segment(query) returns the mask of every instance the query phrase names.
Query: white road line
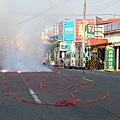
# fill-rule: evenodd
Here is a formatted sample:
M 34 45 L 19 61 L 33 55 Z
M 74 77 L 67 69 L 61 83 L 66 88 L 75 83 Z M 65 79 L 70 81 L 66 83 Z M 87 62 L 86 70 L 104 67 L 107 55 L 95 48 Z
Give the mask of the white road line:
M 29 88 L 29 91 L 36 103 L 42 103 L 39 99 L 38 97 L 33 90 Z

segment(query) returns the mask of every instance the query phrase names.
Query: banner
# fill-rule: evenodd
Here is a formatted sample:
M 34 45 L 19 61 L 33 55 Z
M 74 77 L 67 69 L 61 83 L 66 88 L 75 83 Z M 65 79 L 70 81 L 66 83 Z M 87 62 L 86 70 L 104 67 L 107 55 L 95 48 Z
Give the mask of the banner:
M 114 71 L 115 62 L 114 58 L 115 54 L 114 52 L 114 48 L 109 46 L 106 46 L 105 57 L 105 69 L 109 71 Z

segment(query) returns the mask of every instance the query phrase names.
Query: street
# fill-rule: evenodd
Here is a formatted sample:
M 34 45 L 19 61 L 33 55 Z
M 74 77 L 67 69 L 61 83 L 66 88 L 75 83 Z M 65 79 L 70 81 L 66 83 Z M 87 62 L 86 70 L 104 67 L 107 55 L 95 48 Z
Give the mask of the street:
M 120 98 L 120 72 L 109 72 L 93 70 L 71 69 L 67 69 L 56 67 L 51 67 L 52 72 L 26 72 L 22 73 L 12 72 L 0 73 L 0 79 L 1 77 L 0 86 L 0 120 L 120 120 L 120 102 L 119 104 Z

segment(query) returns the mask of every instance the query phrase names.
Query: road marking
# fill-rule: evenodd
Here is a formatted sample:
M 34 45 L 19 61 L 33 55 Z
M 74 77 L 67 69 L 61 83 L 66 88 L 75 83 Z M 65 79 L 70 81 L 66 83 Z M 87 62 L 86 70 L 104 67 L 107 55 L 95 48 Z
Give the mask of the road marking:
M 69 74 L 66 74 L 62 73 L 62 74 L 67 76 Z
M 29 91 L 36 103 L 42 103 L 39 99 L 38 97 L 32 89 L 29 89 Z
M 90 82 L 95 82 L 92 80 L 88 79 L 84 77 L 83 78 L 83 79 Z

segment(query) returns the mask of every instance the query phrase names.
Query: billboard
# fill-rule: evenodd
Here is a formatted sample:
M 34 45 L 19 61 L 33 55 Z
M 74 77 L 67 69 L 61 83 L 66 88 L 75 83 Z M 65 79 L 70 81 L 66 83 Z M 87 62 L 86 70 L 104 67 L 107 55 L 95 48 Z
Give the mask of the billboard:
M 83 29 L 83 19 L 76 19 L 76 42 L 82 42 L 84 32 Z M 94 19 L 87 19 L 86 22 L 87 27 L 89 24 L 89 26 L 93 25 L 94 25 Z M 85 39 L 89 38 L 87 37 L 92 35 L 91 34 L 89 31 L 87 34 L 86 32 Z M 93 27 L 94 27 L 95 26 L 93 26 Z M 93 34 L 93 33 L 92 32 L 92 34 Z
M 63 33 L 64 39 L 63 39 L 65 43 L 66 41 L 66 43 L 68 46 L 68 51 L 71 51 L 71 44 L 74 42 L 75 38 L 75 20 L 65 20 L 64 22 L 64 26 Z
M 73 20 L 65 20 L 64 23 L 64 40 L 65 42 L 70 41 L 74 41 L 75 37 L 75 21 Z

